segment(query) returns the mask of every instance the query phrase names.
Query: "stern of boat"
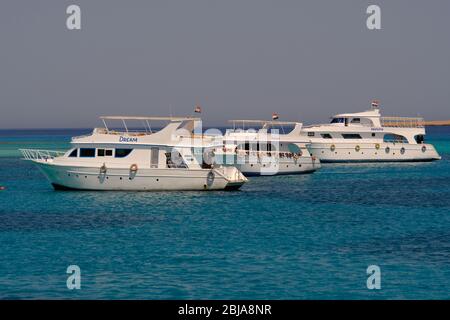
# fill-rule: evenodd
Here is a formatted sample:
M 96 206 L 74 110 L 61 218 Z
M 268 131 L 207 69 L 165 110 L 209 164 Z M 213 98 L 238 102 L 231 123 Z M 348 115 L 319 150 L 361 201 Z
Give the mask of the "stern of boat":
M 248 179 L 244 176 L 242 172 L 237 169 L 236 167 L 230 166 L 220 166 L 222 167 L 215 168 L 214 171 L 221 176 L 226 179 L 227 183 L 225 187 L 225 190 L 235 190 L 239 189 L 242 185 L 248 181 Z

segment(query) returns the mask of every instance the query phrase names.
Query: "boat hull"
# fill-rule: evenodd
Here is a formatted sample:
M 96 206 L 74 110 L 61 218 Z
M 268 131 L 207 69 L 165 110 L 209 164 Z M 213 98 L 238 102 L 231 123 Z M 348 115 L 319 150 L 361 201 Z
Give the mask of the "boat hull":
M 347 143 L 343 144 L 335 143 L 312 143 L 309 147 L 311 154 L 319 158 L 322 163 L 340 162 L 423 162 L 427 161 L 440 160 L 441 158 L 433 146 L 429 144 L 414 144 L 392 143 Z
M 313 160 L 310 158 L 303 159 L 301 158 L 296 161 L 278 161 L 263 163 L 265 162 L 259 162 L 251 163 L 247 162 L 239 164 L 239 163 L 235 165 L 241 172 L 247 176 L 272 175 L 282 175 L 301 174 L 305 174 L 312 173 L 317 170 L 321 167 L 319 160 Z
M 247 180 L 238 171 L 236 174 L 236 179 L 227 178 L 223 173 L 216 169 L 200 169 L 196 170 L 190 169 L 177 169 L 173 168 L 167 169 L 152 168 L 146 169 L 140 169 L 136 172 L 132 173 L 129 169 L 121 168 L 108 168 L 106 173 L 100 173 L 99 168 L 89 167 L 81 167 L 58 165 L 42 162 L 35 162 L 53 186 L 55 190 L 88 190 L 149 191 L 190 190 L 235 190 L 240 188 Z

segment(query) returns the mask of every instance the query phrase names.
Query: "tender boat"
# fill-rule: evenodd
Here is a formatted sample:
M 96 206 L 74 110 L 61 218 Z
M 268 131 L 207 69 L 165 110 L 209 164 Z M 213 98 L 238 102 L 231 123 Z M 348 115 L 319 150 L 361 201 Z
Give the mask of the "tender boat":
M 425 131 L 424 120 L 420 118 L 392 117 L 382 117 L 378 105 L 375 100 L 372 104 L 372 109 L 364 112 L 339 114 L 332 117 L 331 123 L 307 126 L 302 131 L 302 137 L 311 141 L 309 148 L 312 154 L 317 157 L 323 162 L 352 162 L 356 161 L 363 162 L 394 161 L 429 161 L 442 159 L 433 146 L 424 142 Z
M 216 156 L 222 157 L 221 163 L 234 165 L 246 175 L 263 175 L 294 174 L 311 173 L 321 167 L 319 159 L 311 155 L 307 147 L 309 139 L 301 137 L 302 123 L 295 122 L 254 120 L 230 120 L 233 125 L 233 129 L 227 129 L 223 139 L 224 143 L 223 147 L 215 152 Z M 285 127 L 294 127 L 287 133 L 282 133 Z M 247 129 L 251 126 L 260 128 L 258 129 Z
M 232 190 L 240 188 L 248 179 L 235 167 L 205 162 L 205 156 L 218 146 L 214 139 L 195 132 L 194 128 L 202 121 L 198 118 L 184 117 L 126 117 L 106 116 L 101 118 L 105 127 L 95 128 L 91 134 L 72 138 L 71 144 L 72 148 L 66 152 L 55 152 L 44 150 L 21 149 L 24 158 L 33 162 L 40 168 L 56 190 L 134 190 L 139 191 L 162 190 Z M 119 120 L 124 125 L 124 130 L 119 130 L 108 128 L 106 121 Z M 149 121 L 165 122 L 166 126 L 158 131 L 152 131 Z M 127 121 L 137 121 L 144 124 L 144 129 L 133 130 L 127 125 Z

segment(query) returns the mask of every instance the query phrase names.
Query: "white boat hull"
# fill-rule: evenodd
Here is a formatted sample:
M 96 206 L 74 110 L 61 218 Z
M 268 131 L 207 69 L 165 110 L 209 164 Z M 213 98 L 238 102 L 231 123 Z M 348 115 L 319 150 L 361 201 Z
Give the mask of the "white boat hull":
M 309 147 L 311 154 L 319 158 L 321 162 L 397 162 L 426 161 L 439 160 L 441 158 L 433 146 L 429 144 L 415 144 L 393 143 L 334 143 L 313 143 Z
M 56 165 L 50 162 L 34 161 L 52 184 L 55 189 L 60 190 L 112 190 L 135 191 L 155 191 L 178 190 L 232 190 L 237 189 L 243 185 L 247 180 L 236 168 L 230 167 L 226 168 L 204 169 L 186 169 L 166 168 L 162 169 L 156 168 L 140 169 L 134 173 L 126 168 L 108 168 L 106 173 L 100 173 L 99 168 L 93 167 L 87 167 Z
M 319 159 L 313 160 L 309 157 L 304 158 L 300 157 L 299 159 L 295 160 L 273 160 L 273 162 L 267 161 L 268 162 L 260 161 L 252 163 L 248 162 L 240 163 L 238 162 L 235 166 L 244 174 L 248 176 L 263 175 L 272 175 L 295 174 L 304 174 L 311 173 L 315 171 L 321 167 Z

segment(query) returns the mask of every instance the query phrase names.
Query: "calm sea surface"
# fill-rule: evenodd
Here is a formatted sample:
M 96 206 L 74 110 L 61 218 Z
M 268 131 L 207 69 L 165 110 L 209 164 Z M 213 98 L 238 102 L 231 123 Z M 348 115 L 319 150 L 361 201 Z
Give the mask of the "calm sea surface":
M 390 164 L 326 165 L 319 171 L 310 175 L 253 178 L 238 192 L 55 192 L 42 174 L 30 163 L 21 160 L 17 149 L 22 147 L 58 150 L 67 148 L 71 136 L 86 133 L 90 130 L 0 130 L 0 185 L 8 188 L 0 192 L 0 299 L 24 298 L 181 299 L 233 299 L 313 299 L 381 299 L 392 298 L 423 299 L 450 298 L 450 127 L 428 128 L 428 141 L 434 143 L 444 160 L 428 163 Z M 82 290 L 68 290 L 66 286 L 66 267 L 73 264 L 81 268 Z M 366 270 L 372 263 L 381 267 L 381 290 L 368 290 Z

